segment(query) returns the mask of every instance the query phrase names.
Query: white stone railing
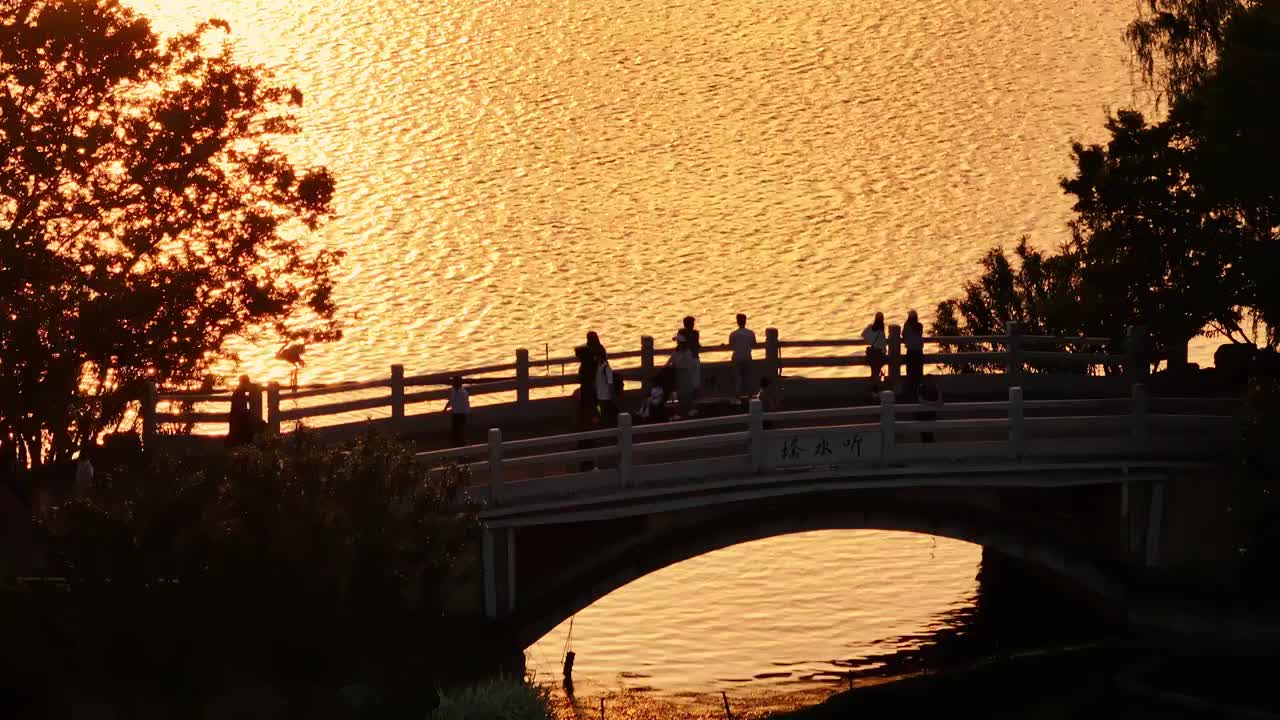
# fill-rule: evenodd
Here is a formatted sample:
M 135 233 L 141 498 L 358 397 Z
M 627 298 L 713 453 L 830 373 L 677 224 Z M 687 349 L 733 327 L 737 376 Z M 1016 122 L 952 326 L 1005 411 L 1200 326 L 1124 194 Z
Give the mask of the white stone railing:
M 482 404 L 491 399 L 510 406 L 516 417 L 531 403 L 532 391 L 576 385 L 575 357 L 531 359 L 527 349 L 515 351 L 515 362 L 464 368 L 407 377 L 403 365 L 392 365 L 387 379 L 290 389 L 271 383 L 264 388 L 257 386 L 250 396 L 256 414 L 273 434 L 297 420 L 318 426 L 337 416 L 372 410 L 383 416 L 376 422 L 401 423 L 426 403 L 434 403 L 426 412 L 437 412 L 448 394 L 447 383 L 455 376 L 467 377 L 469 393 Z M 1132 329 L 1122 348 L 1112 348 L 1108 338 L 1069 338 L 1021 334 L 1019 323 L 1008 323 L 1008 334 L 988 336 L 925 337 L 924 366 L 962 367 L 976 365 L 1002 365 L 1010 383 L 1018 381 L 1027 365 L 1049 365 L 1080 370 L 1091 368 L 1123 369 L 1130 382 L 1141 381 L 1147 368 L 1142 329 Z M 862 339 L 782 340 L 777 329 L 769 328 L 764 342 L 757 345 L 765 357 L 754 362 L 762 372 L 776 375 L 787 369 L 846 369 L 868 365 L 864 354 L 853 350 L 867 346 Z M 142 406 L 144 441 L 155 438 L 163 425 L 226 425 L 228 411 L 217 407 L 229 404 L 231 393 L 158 392 L 152 388 Z M 653 336 L 642 336 L 640 350 L 611 353 L 609 357 L 616 371 L 627 380 L 645 382 L 655 373 L 658 359 L 668 356 L 673 350 L 656 348 Z M 890 326 L 886 366 L 890 382 L 900 378 L 905 359 L 899 326 Z M 703 346 L 704 377 L 718 366 L 728 364 L 729 345 Z M 946 349 L 978 345 L 1002 346 L 1004 350 L 983 352 Z M 1114 352 L 1071 352 L 1072 347 L 1106 348 Z M 550 370 L 557 367 L 571 370 L 555 376 Z M 364 427 L 364 418 L 346 425 Z M 171 409 L 190 404 L 191 410 Z M 813 354 L 836 349 L 834 354 Z M 796 350 L 794 357 L 785 351 Z
M 487 444 L 417 454 L 418 459 L 436 466 L 450 461 L 464 465 L 480 483 L 466 488 L 464 498 L 504 506 L 546 501 L 555 497 L 607 493 L 634 488 L 656 487 L 813 468 L 848 470 L 948 463 L 952 472 L 965 470 L 956 462 L 981 461 L 1148 459 L 1220 457 L 1233 451 L 1239 438 L 1236 400 L 1197 398 L 1149 398 L 1144 384 L 1135 384 L 1130 398 L 1026 400 L 1021 387 L 1009 388 L 1007 401 L 953 403 L 934 406 L 897 404 L 892 391 L 880 393 L 880 405 L 766 413 L 755 399 L 746 414 L 636 426 L 628 414 L 619 415 L 617 428 L 504 442 L 501 429 L 489 429 Z

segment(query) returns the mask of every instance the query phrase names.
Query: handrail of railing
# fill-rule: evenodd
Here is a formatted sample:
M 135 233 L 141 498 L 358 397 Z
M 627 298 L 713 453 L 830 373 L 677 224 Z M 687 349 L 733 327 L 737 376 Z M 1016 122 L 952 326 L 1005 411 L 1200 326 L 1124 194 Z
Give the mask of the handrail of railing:
M 616 454 L 616 448 L 605 446 L 607 447 L 588 448 L 551 452 L 538 455 L 528 455 L 512 457 L 504 457 L 501 464 L 505 467 L 518 467 L 554 463 L 563 463 L 606 458 Z
M 1018 335 L 1023 341 L 1038 344 L 1062 344 L 1067 345 L 1072 344 L 1111 345 L 1114 339 L 1109 338 L 1082 336 L 1024 335 Z
M 439 372 L 428 373 L 420 375 L 405 377 L 403 382 L 405 386 L 413 386 L 439 384 L 445 384 L 449 382 L 455 377 L 460 377 L 464 378 L 501 372 L 516 372 L 519 367 L 516 363 L 504 363 Z
M 1085 365 L 1121 363 L 1125 360 L 1124 356 L 1105 353 L 1067 353 L 1048 351 L 1026 351 L 1021 354 L 1022 359 L 1026 361 L 1054 362 L 1061 364 L 1070 364 Z
M 999 417 L 995 418 L 972 418 L 929 420 L 902 420 L 895 422 L 894 429 L 903 430 L 978 430 L 1001 429 L 1008 427 L 1011 421 L 1008 417 Z
M 279 416 L 282 421 L 290 421 L 319 416 L 332 415 L 362 410 L 386 407 L 390 405 L 390 398 L 384 397 L 375 397 L 299 408 L 283 409 L 279 411 Z
M 865 346 L 867 342 L 861 339 L 832 339 L 830 340 L 780 340 L 778 344 L 779 348 L 816 348 Z
M 159 402 L 192 402 L 196 403 L 207 402 L 229 402 L 233 393 L 229 391 L 205 392 L 192 392 L 174 391 L 156 395 Z
M 1132 401 L 1127 397 L 1114 397 L 1110 398 L 1062 399 L 1038 400 L 1024 400 L 1024 408 L 1028 410 L 1036 409 L 1040 410 L 1057 409 L 1090 408 L 1110 408 L 1129 409 Z
M 676 433 L 684 431 L 701 430 L 729 425 L 745 424 L 748 420 L 748 415 L 727 415 L 705 418 L 690 419 L 637 426 L 632 429 L 633 435 L 640 436 L 663 433 Z
M 873 416 L 878 417 L 881 411 L 879 406 L 852 406 L 848 407 L 806 410 L 773 412 L 764 414 L 765 419 L 772 422 L 796 422 L 854 417 Z
M 588 441 L 602 439 L 611 439 L 616 436 L 617 430 L 613 428 L 595 430 L 561 434 L 516 440 L 504 441 L 502 445 L 504 450 L 522 450 L 579 441 Z
M 944 344 L 949 345 L 954 344 L 987 342 L 988 343 L 1007 343 L 1011 337 L 1007 335 L 976 335 L 974 336 L 926 336 L 922 339 L 924 343 Z
M 176 413 L 156 412 L 156 422 L 163 423 L 197 424 L 202 423 L 226 423 L 229 415 L 227 411 L 221 412 L 204 412 Z
M 736 431 L 721 433 L 681 438 L 674 438 L 648 441 L 634 444 L 634 452 L 642 452 L 679 451 L 734 444 L 751 439 L 750 431 Z
M 923 360 L 924 364 L 936 364 L 959 365 L 978 363 L 1006 363 L 1008 358 L 1008 353 L 1002 352 L 960 351 L 948 353 L 923 353 Z
M 455 460 L 459 458 L 474 457 L 486 455 L 489 451 L 489 444 L 474 444 L 470 445 L 440 450 L 417 452 L 414 456 L 418 461 L 427 462 L 441 460 Z
M 318 386 L 292 391 L 281 391 L 280 396 L 281 400 L 294 400 L 327 395 L 361 391 L 371 389 L 388 387 L 391 381 L 383 379 L 360 382 L 344 382 Z

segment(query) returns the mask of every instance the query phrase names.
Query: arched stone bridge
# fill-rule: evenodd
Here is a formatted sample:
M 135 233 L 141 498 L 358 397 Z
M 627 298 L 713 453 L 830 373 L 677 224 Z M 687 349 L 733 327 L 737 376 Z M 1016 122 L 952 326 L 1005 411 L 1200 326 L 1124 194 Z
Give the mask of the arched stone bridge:
M 1127 397 L 1026 400 L 1022 387 L 1012 387 L 1002 401 L 947 403 L 939 409 L 897 404 L 891 392 L 881 392 L 879 405 L 765 413 L 756 400 L 745 414 L 635 427 L 627 415 L 620 416 L 617 428 L 504 442 L 495 428 L 488 444 L 420 454 L 424 461 L 466 460 L 477 483 L 464 490 L 463 502 L 483 502 L 484 610 L 520 648 L 609 592 L 662 567 L 741 542 L 815 529 L 868 528 L 914 531 L 971 541 L 1041 566 L 1085 593 L 1105 601 L 1123 602 L 1127 568 L 1160 565 L 1185 555 L 1187 528 L 1202 520 L 1196 514 L 1221 488 L 1239 448 L 1240 429 L 1232 400 L 1149 398 L 1145 385 L 1136 383 Z

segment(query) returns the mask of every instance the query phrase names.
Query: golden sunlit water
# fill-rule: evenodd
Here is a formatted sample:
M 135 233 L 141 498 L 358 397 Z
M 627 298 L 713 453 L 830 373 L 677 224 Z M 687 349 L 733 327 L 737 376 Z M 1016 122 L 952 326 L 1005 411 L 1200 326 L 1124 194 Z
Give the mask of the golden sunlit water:
M 937 301 L 955 293 L 986 249 L 1027 235 L 1044 247 L 1065 241 L 1069 205 L 1056 180 L 1070 171 L 1070 140 L 1101 140 L 1104 108 L 1130 104 L 1133 92 L 1121 35 L 1134 4 L 1104 0 L 907 0 L 895 3 L 763 0 L 588 2 L 560 0 L 129 0 L 169 32 L 214 15 L 228 20 L 244 57 L 268 65 L 305 92 L 304 135 L 286 145 L 302 162 L 327 164 L 338 176 L 338 215 L 313 241 L 347 250 L 337 297 L 350 319 L 343 342 L 309 349 L 301 383 L 383 377 L 394 362 L 411 372 L 510 360 L 517 346 L 560 355 L 592 327 L 612 349 L 638 349 L 640 337 L 697 314 L 705 338 L 729 333 L 734 312 L 748 312 L 756 329 L 774 325 L 791 337 L 853 337 L 876 309 L 897 320 L 915 306 L 927 322 Z M 574 635 L 580 677 L 603 686 L 651 687 L 666 693 L 807 685 L 836 662 L 903 646 L 972 596 L 979 549 L 916 535 L 857 532 L 778 538 L 722 551 L 654 574 L 616 592 L 577 616 Z M 245 367 L 257 380 L 287 380 L 289 369 L 265 346 L 242 348 Z M 530 667 L 555 676 L 567 630 L 560 628 L 529 650 Z

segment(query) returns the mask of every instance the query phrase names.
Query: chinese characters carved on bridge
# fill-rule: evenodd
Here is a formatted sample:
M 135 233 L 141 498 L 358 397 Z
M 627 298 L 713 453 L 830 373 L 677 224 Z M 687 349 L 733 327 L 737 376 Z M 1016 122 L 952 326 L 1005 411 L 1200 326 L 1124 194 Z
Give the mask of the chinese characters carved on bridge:
M 879 455 L 879 432 L 871 433 L 849 429 L 832 428 L 828 429 L 809 429 L 793 431 L 778 430 L 773 433 L 769 447 L 768 463 L 774 467 L 845 464 L 877 459 Z

